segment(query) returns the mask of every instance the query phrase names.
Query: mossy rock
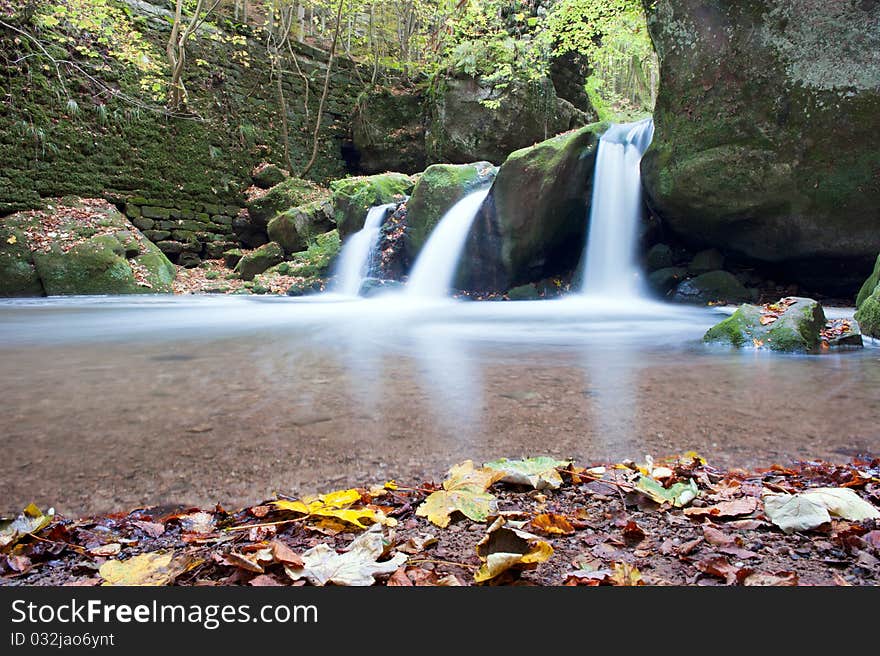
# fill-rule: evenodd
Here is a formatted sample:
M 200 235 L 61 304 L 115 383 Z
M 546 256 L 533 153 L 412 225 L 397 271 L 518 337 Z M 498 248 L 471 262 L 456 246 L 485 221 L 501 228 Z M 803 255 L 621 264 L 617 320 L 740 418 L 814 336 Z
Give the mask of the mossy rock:
M 338 230 L 331 230 L 314 238 L 310 243 L 307 250 L 293 254 L 288 261 L 279 263 L 266 272 L 314 280 L 319 279 L 323 280 L 326 276 L 334 259 L 339 253 L 341 246 Z
M 667 244 L 656 244 L 649 249 L 645 257 L 646 265 L 647 272 L 654 272 L 663 269 L 673 267 L 675 263 L 675 259 L 673 251 Z
M 315 183 L 304 179 L 291 177 L 270 189 L 267 193 L 249 202 L 247 208 L 253 225 L 265 227 L 271 219 L 281 212 L 326 197 L 328 194 L 326 190 Z
M 358 157 L 357 166 L 359 171 L 370 174 L 392 171 L 397 171 L 410 174 L 425 170 L 426 161 L 425 129 L 422 92 L 414 89 L 405 91 L 383 87 L 378 87 L 362 93 L 359 97 L 352 123 L 352 140 Z
M 856 298 L 856 307 L 858 308 L 873 294 L 880 284 L 880 255 L 878 255 L 873 272 L 863 284 Z
M 689 273 L 695 275 L 723 269 L 724 265 L 724 255 L 716 249 L 707 249 L 697 253 L 692 259 L 687 268 Z
M 104 201 L 66 198 L 52 208 L 30 214 L 15 214 L 4 218 L 4 226 L 0 233 L 4 237 L 0 245 L 0 295 L 18 296 L 61 295 L 106 295 L 140 293 L 171 293 L 176 270 L 160 250 L 112 206 Z M 39 245 L 29 243 L 26 229 L 40 233 Z
M 673 297 L 676 301 L 689 303 L 706 304 L 712 302 L 735 303 L 751 300 L 755 300 L 755 293 L 746 288 L 733 274 L 725 271 L 711 271 L 681 282 L 677 287 Z
M 278 244 L 274 242 L 270 242 L 249 253 L 243 255 L 237 264 L 235 270 L 243 281 L 252 281 L 256 275 L 261 274 L 284 260 L 284 253 L 282 247 Z
M 281 245 L 285 252 L 289 254 L 305 250 L 308 246 L 309 242 L 317 236 L 332 229 L 333 225 L 333 207 L 328 198 L 287 210 L 279 214 L 269 222 L 267 230 L 269 239 Z
M 367 212 L 371 207 L 390 203 L 401 200 L 413 191 L 414 181 L 410 176 L 399 173 L 386 173 L 378 175 L 348 178 L 335 181 L 330 184 L 333 195 L 334 217 L 340 237 L 345 237 L 359 230 L 363 227 Z
M 791 352 L 815 352 L 819 347 L 822 329 L 826 326 L 825 314 L 820 304 L 813 299 L 803 298 L 794 298 L 794 302 L 775 322 L 762 325 L 761 319 L 765 312 L 761 306 L 743 304 L 729 317 L 709 329 L 703 339 L 705 343 L 725 344 L 738 348 L 765 348 L 776 351 Z
M 855 318 L 859 325 L 863 334 L 880 339 L 880 285 L 878 285 L 872 294 L 863 300 L 855 314 Z
M 410 258 L 415 259 L 434 228 L 446 212 L 460 200 L 470 193 L 485 185 L 490 184 L 498 171 L 489 161 L 463 165 L 435 164 L 426 169 L 415 185 L 410 199 L 407 204 L 407 252 Z
M 475 220 L 465 252 L 457 286 L 462 289 L 503 292 L 513 287 L 567 273 L 574 269 L 581 257 L 586 237 L 586 226 L 591 196 L 596 153 L 600 135 L 608 126 L 604 123 L 596 123 L 511 153 L 499 169 L 488 196 Z
M 656 129 L 653 142 L 642 161 L 642 179 L 651 207 L 672 233 L 691 246 L 714 246 L 742 259 L 784 270 L 793 281 L 827 293 L 851 295 L 858 290 L 865 269 L 880 250 L 880 150 L 876 146 L 880 122 L 880 85 L 877 81 L 880 9 L 879 2 L 792 2 L 788 0 L 705 1 L 677 0 L 643 0 L 650 32 L 661 66 L 659 91 L 654 114 Z
M 534 284 L 526 284 L 508 290 L 507 294 L 508 300 L 517 301 L 538 300 L 542 297 L 537 288 Z
M 647 277 L 647 284 L 652 291 L 661 296 L 666 296 L 682 282 L 687 278 L 687 269 L 680 267 L 667 267 L 651 272 Z
M 44 296 L 44 291 L 33 262 L 32 254 L 28 244 L 26 233 L 20 228 L 0 223 L 0 297 L 23 297 Z
M 234 269 L 242 258 L 245 252 L 237 248 L 232 248 L 224 251 L 223 256 L 224 262 L 227 267 Z
M 264 189 L 269 189 L 281 183 L 289 177 L 289 173 L 278 166 L 273 164 L 265 163 L 256 167 L 252 173 L 252 180 L 257 187 Z

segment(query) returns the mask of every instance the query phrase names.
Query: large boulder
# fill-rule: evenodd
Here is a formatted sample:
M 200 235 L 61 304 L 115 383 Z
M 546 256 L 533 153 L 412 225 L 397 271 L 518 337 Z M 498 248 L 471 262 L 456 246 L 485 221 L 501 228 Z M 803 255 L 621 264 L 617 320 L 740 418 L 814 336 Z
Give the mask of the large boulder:
M 407 204 L 407 250 L 410 258 L 415 258 L 428 238 L 431 232 L 446 212 L 460 200 L 470 193 L 492 182 L 497 172 L 497 168 L 487 161 L 461 165 L 438 164 L 428 167 L 420 177 Z
M 424 170 L 426 165 L 425 133 L 423 99 L 422 94 L 415 90 L 378 87 L 360 94 L 352 123 L 352 141 L 358 157 L 357 169 L 363 173 L 372 174 L 388 171 L 398 171 L 411 174 Z
M 329 199 L 314 201 L 305 205 L 289 209 L 279 214 L 269 222 L 267 229 L 268 236 L 270 240 L 279 244 L 287 254 L 301 251 L 307 248 L 309 241 L 319 234 L 329 231 L 333 228 L 333 207 Z
M 104 295 L 142 293 L 170 293 L 177 270 L 160 250 L 151 242 L 114 207 L 104 200 L 67 198 L 61 203 L 49 205 L 45 210 L 23 212 L 4 217 L 0 229 L 0 296 L 83 295 Z
M 284 252 L 280 245 L 274 242 L 270 242 L 249 253 L 243 255 L 236 265 L 235 270 L 239 275 L 242 280 L 249 281 L 253 280 L 255 276 L 264 272 L 274 266 L 282 262 L 284 258 Z
M 476 219 L 469 238 L 458 283 L 458 287 L 482 291 L 504 291 L 517 286 L 569 272 L 576 267 L 583 252 L 598 140 L 606 124 L 593 124 L 510 154 L 500 168 L 491 190 Z
M 330 183 L 333 194 L 334 218 L 341 238 L 358 231 L 363 227 L 367 211 L 374 206 L 400 201 L 413 190 L 414 181 L 410 176 L 396 172 L 370 176 L 345 178 Z
M 557 97 L 552 81 L 548 78 L 531 81 L 515 80 L 501 89 L 484 78 L 464 77 L 448 78 L 439 88 L 430 107 L 426 139 L 428 160 L 462 164 L 483 159 L 500 165 L 511 152 L 588 123 L 594 118 L 567 101 Z
M 299 178 L 291 177 L 276 185 L 264 193 L 256 193 L 247 204 L 247 209 L 252 223 L 256 226 L 266 227 L 269 221 L 278 214 L 290 208 L 300 206 L 310 202 L 325 198 L 329 195 L 326 190 L 313 182 Z
M 799 351 L 806 352 L 818 350 L 821 339 L 821 331 L 826 327 L 826 320 L 822 306 L 813 299 L 790 297 L 770 306 L 742 305 L 729 317 L 709 329 L 703 338 L 706 343 L 726 344 L 738 348 L 748 347 L 763 348 L 779 351 L 795 352 Z
M 651 205 L 672 231 L 693 247 L 713 246 L 756 262 L 782 263 L 788 276 L 801 283 L 832 292 L 855 293 L 880 247 L 880 150 L 876 146 L 880 120 L 880 3 L 874 0 L 839 2 L 815 0 L 644 0 L 650 33 L 661 63 L 660 93 L 655 107 L 655 139 L 642 161 L 643 180 Z
M 857 298 L 857 310 L 855 317 L 863 333 L 875 338 L 880 338 L 880 256 L 878 256 L 873 273 L 865 282 Z
M 673 299 L 680 302 L 700 304 L 704 305 L 710 303 L 735 303 L 756 299 L 756 294 L 748 289 L 732 274 L 726 271 L 717 270 L 705 273 L 683 281 L 676 288 Z

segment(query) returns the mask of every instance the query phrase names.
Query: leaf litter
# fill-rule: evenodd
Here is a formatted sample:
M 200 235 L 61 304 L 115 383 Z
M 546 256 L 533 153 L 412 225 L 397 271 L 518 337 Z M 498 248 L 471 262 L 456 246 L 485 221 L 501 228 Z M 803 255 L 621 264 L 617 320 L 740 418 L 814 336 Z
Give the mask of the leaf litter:
M 31 506 L 0 524 L 0 575 L 5 585 L 331 585 L 354 586 L 565 585 L 569 586 L 714 585 L 877 585 L 880 581 L 880 460 L 858 459 L 846 464 L 804 462 L 753 471 L 715 469 L 693 453 L 659 462 L 581 465 L 543 458 L 497 460 L 479 467 L 470 460 L 452 467 L 442 483 L 424 482 L 407 487 L 393 482 L 346 489 L 304 499 L 274 498 L 244 509 L 142 508 L 134 511 L 72 520 Z

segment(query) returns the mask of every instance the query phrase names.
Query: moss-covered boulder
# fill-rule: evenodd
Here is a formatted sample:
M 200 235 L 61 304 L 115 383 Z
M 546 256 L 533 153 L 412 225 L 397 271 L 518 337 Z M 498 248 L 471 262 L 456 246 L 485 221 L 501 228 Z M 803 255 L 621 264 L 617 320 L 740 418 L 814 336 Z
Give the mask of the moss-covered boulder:
M 413 190 L 414 182 L 410 176 L 399 173 L 387 173 L 378 175 L 346 178 L 330 183 L 333 195 L 334 217 L 340 237 L 344 237 L 359 230 L 363 227 L 367 211 L 371 207 L 401 200 Z
M 479 162 L 471 164 L 461 165 L 438 164 L 428 167 L 420 177 L 407 204 L 407 254 L 414 259 L 428 238 L 431 232 L 446 212 L 460 200 L 470 193 L 490 183 L 496 175 L 497 168 L 488 162 Z
M 688 265 L 688 272 L 694 275 L 705 273 L 712 271 L 723 269 L 725 260 L 723 254 L 716 249 L 706 249 L 695 254 Z
M 488 196 L 475 220 L 464 255 L 458 287 L 467 289 L 502 292 L 514 287 L 569 272 L 576 267 L 583 251 L 598 141 L 607 124 L 593 124 L 512 153 L 501 166 Z
M 369 174 L 396 171 L 413 174 L 424 170 L 427 162 L 426 155 L 423 94 L 415 89 L 390 89 L 386 87 L 379 87 L 364 92 L 359 96 L 352 123 L 352 137 L 357 159 L 357 170 Z
M 777 351 L 796 352 L 810 352 L 818 349 L 821 341 L 821 331 L 825 328 L 826 320 L 824 312 L 820 304 L 813 299 L 790 297 L 770 306 L 742 305 L 729 317 L 709 329 L 703 338 L 706 343 L 726 344 L 738 348 L 765 348 Z
M 751 300 L 756 300 L 756 294 L 748 289 L 731 273 L 721 270 L 708 272 L 682 282 L 676 287 L 673 299 L 680 302 L 701 304 L 716 303 L 736 303 Z
M 515 80 L 502 86 L 484 78 L 461 76 L 445 79 L 433 96 L 428 111 L 428 126 L 426 135 L 428 162 L 448 162 L 461 164 L 481 160 L 501 164 L 511 152 L 589 123 L 593 118 L 569 102 L 558 98 L 552 81 L 547 77 L 536 80 Z
M 260 163 L 252 172 L 252 178 L 254 185 L 262 189 L 269 189 L 281 183 L 289 177 L 289 173 L 285 170 L 274 164 L 268 163 Z
M 311 240 L 333 228 L 333 206 L 328 199 L 320 200 L 287 210 L 279 214 L 269 222 L 267 230 L 269 239 L 281 245 L 285 252 L 289 254 L 305 250 Z
M 235 267 L 235 271 L 238 273 L 242 280 L 249 281 L 253 280 L 256 275 L 264 272 L 284 260 L 284 252 L 281 246 L 273 241 L 260 247 L 249 253 L 243 255 Z
M 857 309 L 855 316 L 863 333 L 875 338 L 880 338 L 880 256 L 878 256 L 873 273 L 864 283 L 857 297 L 856 303 Z
M 263 194 L 259 194 L 247 203 L 247 209 L 252 223 L 256 226 L 266 227 L 269 221 L 279 213 L 291 208 L 328 197 L 328 191 L 311 181 L 292 177 L 276 185 Z
M 0 231 L 0 296 L 81 295 L 99 295 L 171 292 L 176 270 L 161 251 L 151 242 L 114 207 L 104 200 L 66 198 L 61 202 L 53 202 L 43 210 L 24 212 L 4 217 Z
M 647 282 L 649 289 L 659 296 L 666 296 L 687 278 L 687 269 L 680 267 L 667 267 L 651 272 L 647 277 Z
M 876 146 L 880 123 L 880 2 L 831 2 L 780 0 L 644 0 L 650 33 L 661 63 L 660 93 L 656 104 L 654 141 L 642 161 L 643 182 L 652 206 L 670 230 L 694 247 L 714 246 L 753 261 L 783 265 L 788 276 L 805 285 L 835 293 L 854 293 L 880 248 L 880 150 Z
M 666 268 L 673 267 L 675 263 L 675 258 L 673 250 L 666 244 L 659 243 L 652 246 L 645 255 L 645 267 L 647 271 L 652 272 Z
M 31 297 L 44 295 L 44 291 L 33 262 L 33 257 L 23 223 L 11 224 L 4 219 L 0 224 L 0 297 Z
M 328 275 L 332 263 L 340 251 L 341 243 L 338 232 L 334 229 L 311 239 L 307 249 L 292 255 L 288 261 L 281 262 L 266 271 L 266 275 L 279 275 L 297 278 L 307 288 L 313 287 L 316 283 L 322 286 Z

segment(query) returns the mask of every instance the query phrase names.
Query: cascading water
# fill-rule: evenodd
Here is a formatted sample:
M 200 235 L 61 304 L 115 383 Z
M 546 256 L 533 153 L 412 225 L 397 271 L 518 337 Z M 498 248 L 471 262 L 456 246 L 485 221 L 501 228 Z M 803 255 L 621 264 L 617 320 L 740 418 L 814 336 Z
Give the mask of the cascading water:
M 370 208 L 367 213 L 363 228 L 349 238 L 343 246 L 335 270 L 336 282 L 333 288 L 334 292 L 345 295 L 354 296 L 358 295 L 364 279 L 370 272 L 370 265 L 378 240 L 380 228 L 390 210 L 396 206 L 392 203 Z
M 637 230 L 642 214 L 642 191 L 640 173 L 640 161 L 652 140 L 654 128 L 653 120 L 649 118 L 638 122 L 612 125 L 602 136 L 599 143 L 595 168 L 588 238 L 583 258 L 584 266 L 582 293 L 593 296 L 617 297 L 636 297 L 640 295 L 639 271 L 635 259 Z
M 433 230 L 419 255 L 410 275 L 406 292 L 410 296 L 437 298 L 445 297 L 453 283 L 458 264 L 472 224 L 481 206 L 489 191 L 489 187 L 468 194 L 449 209 Z

